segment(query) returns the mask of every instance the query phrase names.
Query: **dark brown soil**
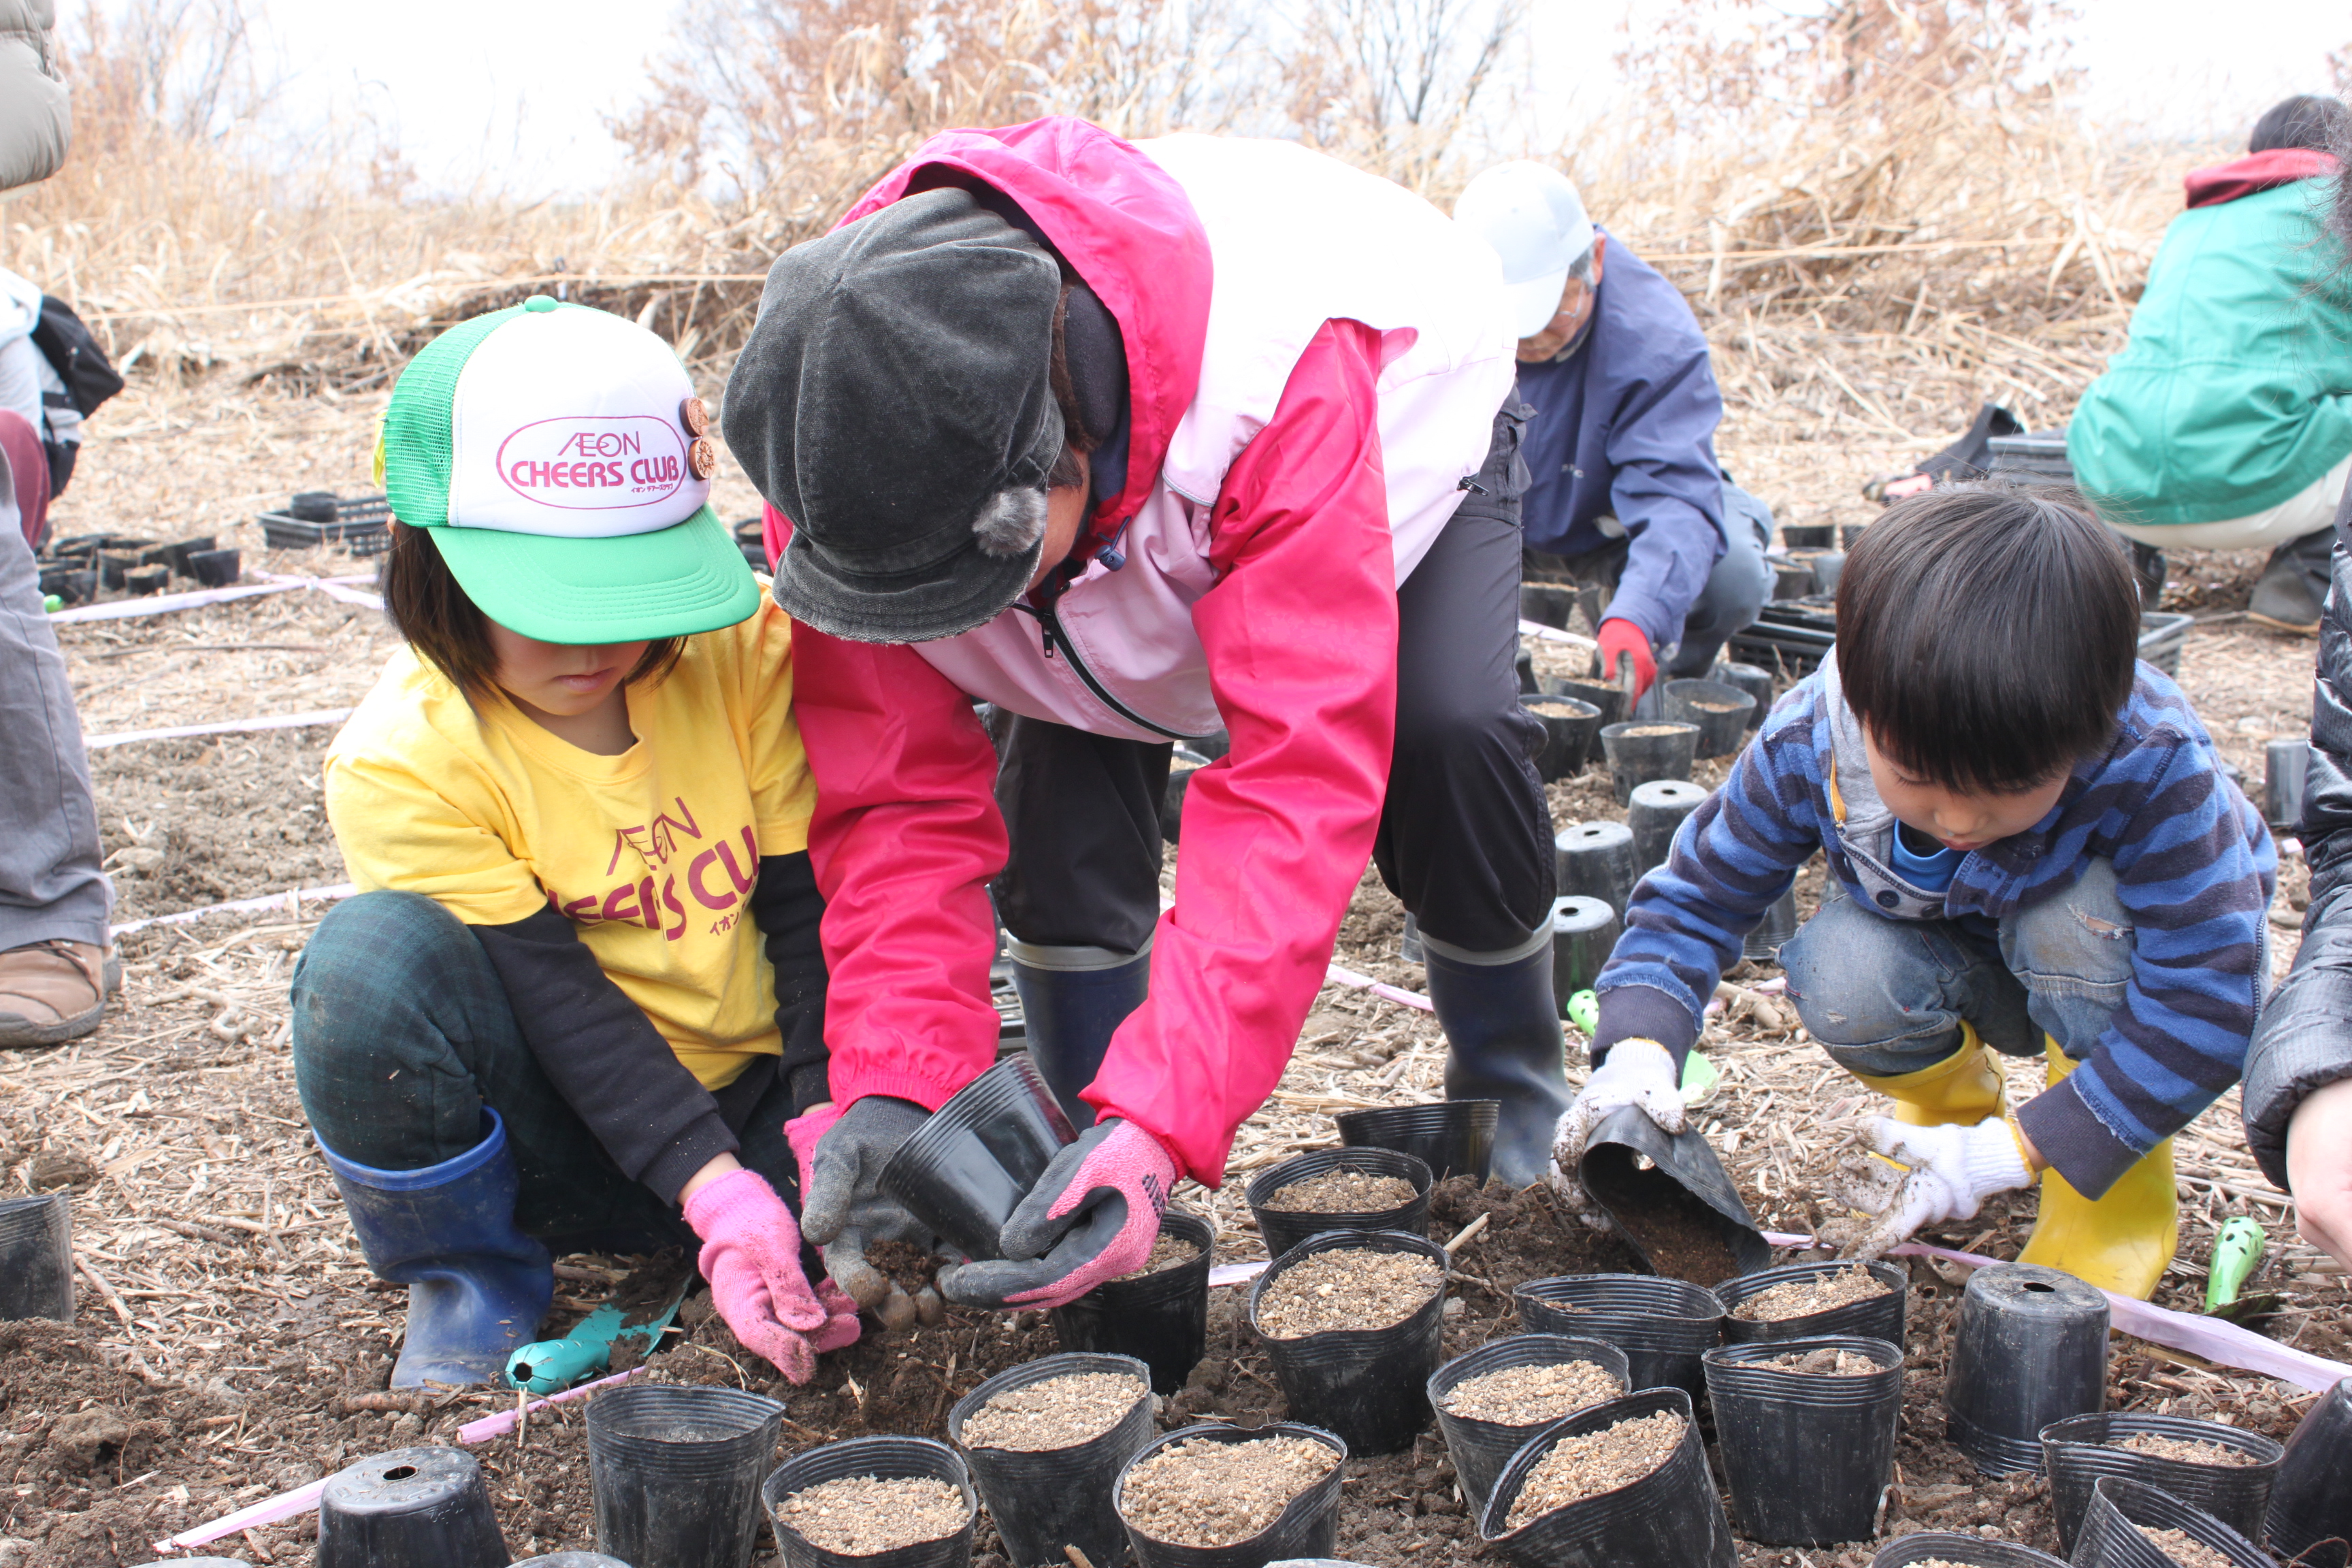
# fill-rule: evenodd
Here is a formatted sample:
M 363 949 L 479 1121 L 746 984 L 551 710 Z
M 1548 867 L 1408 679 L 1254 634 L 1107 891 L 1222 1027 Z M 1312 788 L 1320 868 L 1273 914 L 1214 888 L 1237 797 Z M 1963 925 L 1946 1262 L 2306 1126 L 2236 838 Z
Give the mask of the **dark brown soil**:
M 1854 1377 L 1870 1375 L 1883 1370 L 1870 1357 L 1842 1349 L 1824 1348 L 1818 1350 L 1747 1361 L 1744 1365 L 1769 1367 L 1778 1371 L 1801 1374 L 1835 1377 Z
M 1269 1527 L 1291 1500 L 1329 1474 L 1337 1458 L 1327 1446 L 1310 1439 L 1280 1436 L 1236 1443 L 1194 1439 L 1172 1445 L 1129 1471 L 1120 1490 L 1121 1516 L 1134 1528 L 1158 1541 L 1197 1547 L 1223 1546 L 1246 1541 Z
M 1443 1403 L 1448 1415 L 1512 1426 L 1529 1426 L 1553 1421 L 1588 1405 L 1616 1396 L 1621 1391 L 1619 1381 L 1600 1366 L 1586 1361 L 1549 1365 L 1509 1368 L 1467 1380 L 1449 1392 Z
M 1286 1268 L 1265 1289 L 1256 1310 L 1257 1328 L 1271 1339 L 1290 1340 L 1341 1330 L 1368 1331 L 1390 1327 L 1414 1315 L 1443 1285 L 1443 1272 L 1431 1258 L 1419 1255 L 1348 1247 L 1315 1254 Z
M 2255 1462 L 2252 1456 L 2219 1443 L 2179 1439 L 2150 1432 L 2139 1432 L 2107 1446 L 2190 1464 L 2234 1468 L 2249 1466 Z
M 1263 1206 L 1269 1210 L 1292 1213 L 1331 1214 L 1380 1214 L 1409 1205 L 1418 1194 L 1413 1184 L 1403 1177 L 1377 1174 L 1341 1167 L 1276 1189 Z
M 2140 1533 L 2161 1552 L 2183 1568 L 2234 1568 L 2227 1556 L 2177 1529 L 2159 1530 L 2145 1525 L 2137 1525 Z
M 944 1538 L 961 1529 L 971 1514 L 961 1492 L 947 1482 L 927 1478 L 883 1479 L 850 1477 L 822 1483 L 784 1499 L 777 1508 L 778 1518 L 812 1543 L 843 1554 L 863 1556 Z
M 1115 1278 L 1115 1282 L 1137 1279 L 1189 1263 L 1199 1257 L 1201 1248 L 1193 1243 L 1181 1237 L 1164 1233 L 1156 1238 L 1150 1252 L 1143 1264 L 1135 1269 Z
M 1078 1373 L 1048 1379 L 999 1394 L 963 1422 L 961 1436 L 965 1447 L 1034 1452 L 1059 1450 L 1086 1443 L 1117 1425 L 1149 1390 L 1144 1380 L 1119 1373 Z
M 1741 1301 L 1731 1315 L 1748 1321 L 1776 1321 L 1808 1316 L 1891 1293 L 1885 1284 L 1864 1268 L 1856 1267 L 1777 1284 Z
M 1528 1475 L 1507 1517 L 1507 1527 L 1515 1529 L 1568 1504 L 1624 1487 L 1654 1470 L 1671 1456 L 1687 1426 L 1685 1419 L 1669 1411 L 1624 1419 L 1593 1433 L 1560 1439 Z

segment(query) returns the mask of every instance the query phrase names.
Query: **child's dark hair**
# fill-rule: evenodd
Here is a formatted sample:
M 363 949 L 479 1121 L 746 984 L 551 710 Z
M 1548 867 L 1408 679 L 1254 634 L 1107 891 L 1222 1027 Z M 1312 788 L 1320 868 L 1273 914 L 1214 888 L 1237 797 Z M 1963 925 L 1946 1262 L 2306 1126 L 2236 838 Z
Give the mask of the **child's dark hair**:
M 2137 583 L 2120 542 L 2070 492 L 1961 483 L 1897 502 L 1868 528 L 1849 553 L 1836 590 L 1838 668 L 1846 700 L 1883 754 L 1916 777 L 1961 792 L 2007 794 L 2032 788 L 2105 747 L 2135 680 L 2139 611 Z
M 2315 95 L 2295 95 L 2281 101 L 2264 113 L 2257 121 L 2249 138 L 2249 153 L 2289 148 L 2327 153 L 2345 129 L 2348 114 L 2344 103 L 2333 98 Z
M 435 667 L 474 702 L 499 691 L 494 678 L 498 664 L 486 617 L 450 573 L 428 531 L 393 521 L 390 525 L 391 544 L 379 573 L 379 584 L 388 618 L 418 656 Z M 624 686 L 665 676 L 682 654 L 685 638 L 674 637 L 652 640 L 623 682 Z

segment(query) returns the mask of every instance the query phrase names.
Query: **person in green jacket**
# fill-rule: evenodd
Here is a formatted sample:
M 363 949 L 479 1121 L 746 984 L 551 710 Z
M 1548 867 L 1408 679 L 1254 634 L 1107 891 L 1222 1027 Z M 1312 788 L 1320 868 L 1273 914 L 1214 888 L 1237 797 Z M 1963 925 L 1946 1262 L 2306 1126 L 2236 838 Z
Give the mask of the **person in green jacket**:
M 2131 321 L 2128 343 L 2086 391 L 2068 429 L 2068 452 L 2080 487 L 2109 525 L 2135 541 L 2158 548 L 2274 549 L 2249 605 L 2252 619 L 2285 629 L 2315 634 L 2327 585 L 2332 520 L 2352 467 L 2352 287 L 2342 275 L 2343 247 L 2326 228 L 2327 181 L 2338 165 L 2327 149 L 2347 115 L 2336 99 L 2301 96 L 2274 106 L 2256 125 L 2247 157 L 2187 175 L 2188 211 L 2170 223 Z

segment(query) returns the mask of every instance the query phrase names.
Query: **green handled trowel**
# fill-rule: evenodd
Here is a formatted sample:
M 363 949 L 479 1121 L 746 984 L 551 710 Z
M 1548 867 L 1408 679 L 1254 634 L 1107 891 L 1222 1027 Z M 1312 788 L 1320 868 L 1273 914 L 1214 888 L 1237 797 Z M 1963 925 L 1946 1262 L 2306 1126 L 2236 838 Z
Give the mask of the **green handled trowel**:
M 571 1329 L 565 1337 L 527 1344 L 511 1354 L 505 1368 L 509 1386 L 533 1394 L 557 1394 L 610 1368 L 615 1348 L 635 1349 L 640 1357 L 651 1352 L 677 1314 L 685 1296 L 683 1285 L 677 1295 L 654 1315 L 636 1323 L 626 1322 L 622 1307 L 605 1301 Z

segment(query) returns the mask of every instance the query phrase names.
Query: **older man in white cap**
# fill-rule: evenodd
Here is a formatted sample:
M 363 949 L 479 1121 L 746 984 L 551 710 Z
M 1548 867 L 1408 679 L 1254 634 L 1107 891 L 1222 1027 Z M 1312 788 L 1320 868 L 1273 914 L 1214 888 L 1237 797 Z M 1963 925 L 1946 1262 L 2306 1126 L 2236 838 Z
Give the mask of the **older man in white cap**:
M 1688 305 L 1673 284 L 1593 224 L 1573 183 L 1554 168 L 1521 160 L 1486 170 L 1463 192 L 1454 216 L 1500 254 L 1516 315 L 1521 396 L 1534 410 L 1522 447 L 1532 475 L 1522 510 L 1529 576 L 1567 577 L 1612 593 L 1598 626 L 1604 672 L 1613 679 L 1627 658 L 1643 692 L 1653 686 L 1662 662 L 1668 677 L 1705 676 L 1727 637 L 1752 622 L 1769 593 L 1769 514 L 1759 500 L 1723 479 L 1711 441 L 1722 411 L 1705 339 Z

